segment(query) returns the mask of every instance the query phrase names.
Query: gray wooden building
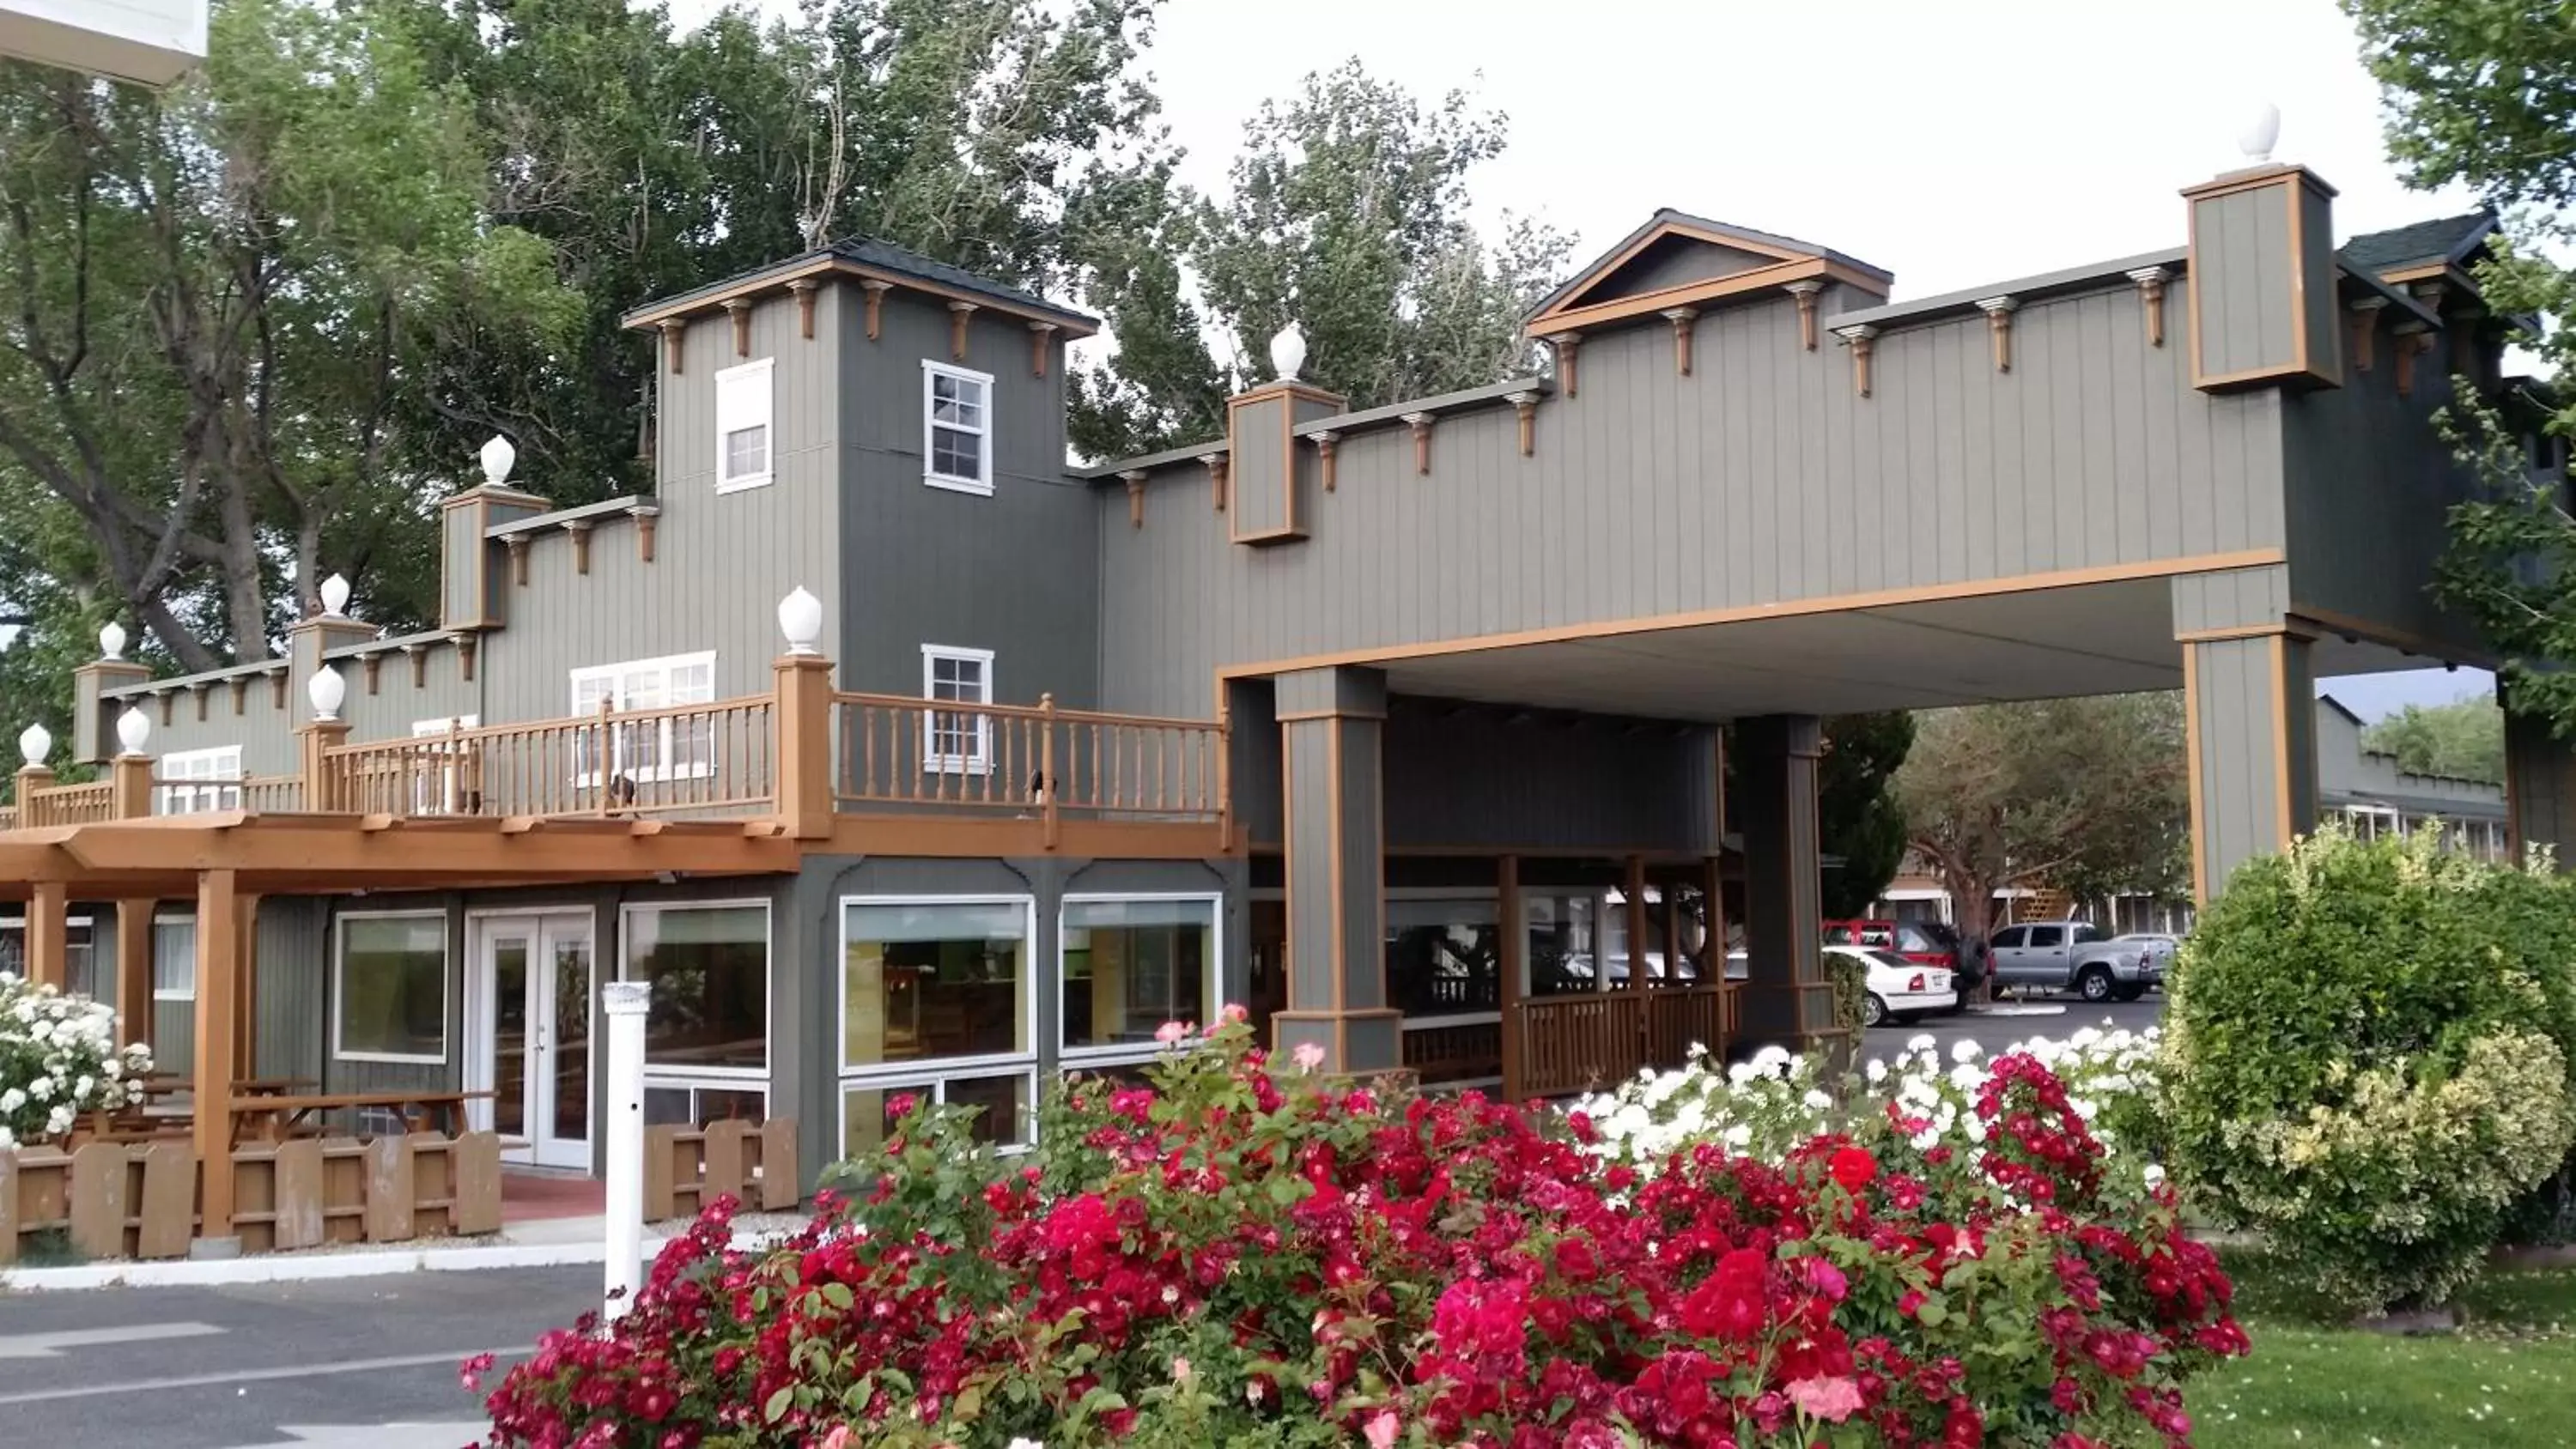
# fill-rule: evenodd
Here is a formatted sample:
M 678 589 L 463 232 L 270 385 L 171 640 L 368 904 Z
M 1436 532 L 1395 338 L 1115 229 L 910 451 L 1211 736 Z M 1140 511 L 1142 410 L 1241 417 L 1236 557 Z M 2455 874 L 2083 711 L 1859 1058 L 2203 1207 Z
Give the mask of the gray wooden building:
M 1149 1060 L 1156 1026 L 1244 1002 L 1278 1045 L 1320 1044 L 1334 1065 L 1561 1093 L 1720 1036 L 1808 1040 L 1831 1031 L 1817 937 L 1819 719 L 1841 712 L 2159 689 L 2187 692 L 2195 874 L 2202 894 L 2318 817 L 2316 677 L 2487 659 L 2424 592 L 2448 507 L 2470 486 L 2432 426 L 2454 397 L 2496 393 L 2511 320 L 2488 312 L 2469 273 L 2494 223 L 2468 216 L 2335 243 L 2332 187 L 2302 167 L 2264 164 L 2183 191 L 2170 248 L 1899 302 L 1889 272 L 1822 245 L 1661 211 L 1532 311 L 1552 366 L 1494 386 L 1360 411 L 1299 377 L 1295 342 L 1229 407 L 1225 435 L 1151 457 L 1066 466 L 1065 347 L 1094 323 L 1044 299 L 872 241 L 830 246 L 633 312 L 660 359 L 652 494 L 560 510 L 497 453 L 445 506 L 438 628 L 385 638 L 358 602 L 297 626 L 286 658 L 174 679 L 111 656 L 82 670 L 78 757 L 107 775 L 87 786 L 22 775 L 0 872 L 28 902 L 30 960 L 64 975 L 77 915 L 98 989 L 191 1050 L 201 1100 L 225 1101 L 227 1075 L 307 1078 L 331 1092 L 464 1088 L 528 1161 L 586 1168 L 595 1159 L 590 1017 L 602 978 L 654 982 L 650 1110 L 675 1120 L 794 1116 L 813 1162 L 874 1141 L 898 1092 L 987 1106 L 990 1132 L 1016 1141 L 1045 1074 Z M 2515 830 L 2539 840 L 2576 828 L 2564 751 L 2538 731 L 2515 731 Z M 1753 979 L 1729 989 L 1716 962 L 1731 928 L 1748 941 Z M 218 1012 L 191 983 L 232 972 Z

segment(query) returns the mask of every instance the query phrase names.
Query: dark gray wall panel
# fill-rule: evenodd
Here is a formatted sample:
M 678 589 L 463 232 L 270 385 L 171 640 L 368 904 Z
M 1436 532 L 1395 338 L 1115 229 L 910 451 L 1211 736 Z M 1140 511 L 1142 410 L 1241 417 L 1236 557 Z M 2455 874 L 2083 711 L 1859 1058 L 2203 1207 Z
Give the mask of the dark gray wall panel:
M 329 901 L 319 897 L 270 897 L 259 902 L 257 924 L 256 1058 L 259 1075 L 324 1080 L 327 1022 L 322 1010 L 328 977 Z
M 1760 267 L 1779 264 L 1781 258 L 1684 238 L 1666 238 L 1596 285 L 1582 299 L 1586 305 L 1725 276 Z
M 1543 715 L 1517 721 L 1504 710 L 1400 698 L 1389 714 L 1384 737 L 1386 830 L 1389 848 L 1457 847 L 1469 850 L 1582 850 L 1700 853 L 1714 848 L 1716 742 L 1710 728 L 1672 723 Z
M 1230 548 L 1195 463 L 1159 469 L 1148 486 L 1146 526 L 1128 527 L 1123 488 L 1104 484 L 1099 498 L 1105 703 L 1153 713 L 1207 713 L 1217 667 L 1357 649 L 2280 547 L 2279 399 L 2270 393 L 2209 397 L 2191 388 L 2186 346 L 2147 347 L 2137 292 L 2125 284 L 2027 305 L 2016 318 L 2014 371 L 1994 371 L 1983 316 L 1891 329 L 1877 340 L 1874 397 L 1857 398 L 1843 346 L 1802 352 L 1789 296 L 1717 309 L 1698 321 L 1695 375 L 1678 377 L 1664 321 L 1588 337 L 1579 354 L 1580 396 L 1539 405 L 1533 458 L 1519 455 L 1515 414 L 1502 404 L 1441 417 L 1433 434 L 1431 475 L 1416 475 L 1410 432 L 1401 426 L 1356 430 L 1340 443 L 1337 493 L 1317 496 L 1306 541 L 1264 551 Z M 1872 300 L 1838 287 L 1824 299 L 1825 314 Z
M 2311 678 L 2304 641 L 2270 636 L 2193 643 L 2193 692 L 2187 706 L 2194 711 L 2201 786 L 2200 852 L 2209 891 L 2218 892 L 2236 865 L 2253 856 L 2277 852 L 2291 835 L 2312 828 L 2316 786 L 2315 733 Z M 2290 786 L 2288 819 L 2283 818 L 2280 783 L 2285 758 Z

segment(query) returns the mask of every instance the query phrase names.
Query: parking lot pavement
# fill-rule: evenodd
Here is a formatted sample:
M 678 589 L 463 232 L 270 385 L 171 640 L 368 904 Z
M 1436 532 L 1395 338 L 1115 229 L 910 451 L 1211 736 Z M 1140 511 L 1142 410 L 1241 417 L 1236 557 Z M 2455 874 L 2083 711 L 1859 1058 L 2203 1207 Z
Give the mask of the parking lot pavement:
M 1974 1040 L 1990 1055 L 2013 1043 L 2036 1037 L 2062 1039 L 2089 1025 L 2106 1031 L 2123 1028 L 2136 1031 L 2159 1023 L 2165 998 L 2159 993 L 2151 993 L 2137 1002 L 2088 1004 L 2070 996 L 1998 1004 L 2001 1010 L 1988 1014 L 1973 1009 L 1955 1014 L 1929 1016 L 1913 1023 L 1892 1022 L 1866 1033 L 1862 1058 L 1892 1056 L 1917 1035 L 1932 1036 L 1946 1056 L 1956 1041 Z
M 0 1444 L 78 1444 L 106 1449 L 322 1449 L 342 1444 L 370 1449 L 450 1449 L 483 1438 L 480 1396 L 461 1387 L 457 1366 L 474 1353 L 494 1352 L 506 1368 L 549 1328 L 567 1326 L 599 1300 L 601 1269 L 590 1267 L 428 1273 L 227 1288 L 133 1289 L 0 1297 Z

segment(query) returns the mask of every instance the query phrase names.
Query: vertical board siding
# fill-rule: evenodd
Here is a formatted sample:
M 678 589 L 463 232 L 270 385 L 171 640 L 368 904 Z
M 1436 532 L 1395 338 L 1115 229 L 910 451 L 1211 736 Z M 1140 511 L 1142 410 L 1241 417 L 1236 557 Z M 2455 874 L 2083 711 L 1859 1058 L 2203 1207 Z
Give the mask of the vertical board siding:
M 2283 743 L 2278 732 L 2283 702 L 2276 689 L 2271 636 L 2195 643 L 2197 696 L 2193 701 L 2202 782 L 2203 848 L 2210 892 L 2218 892 L 2235 866 L 2252 857 L 2277 851 L 2288 833 L 2280 815 L 2277 764 Z M 2288 707 L 2293 819 L 2314 794 L 2313 711 L 2303 697 Z M 2293 670 L 2293 686 L 2306 677 L 2304 659 Z
M 1388 848 L 1585 849 L 1697 853 L 1714 849 L 1714 747 L 1710 729 L 1664 722 L 1557 716 L 1514 723 L 1505 710 L 1407 699 L 1390 710 L 1384 734 L 1385 824 Z
M 2190 387 L 2188 346 L 2147 347 L 2136 290 L 2125 284 L 2027 304 L 2015 318 L 2015 368 L 1995 372 L 1982 314 L 1893 327 L 1877 340 L 1873 397 L 1856 397 L 1848 350 L 1829 336 L 1814 354 L 1801 350 L 1790 298 L 1724 307 L 1699 318 L 1695 375 L 1677 377 L 1665 321 L 1590 336 L 1579 353 L 1581 395 L 1540 404 L 1533 457 L 1520 457 L 1513 410 L 1497 403 L 1439 417 L 1428 477 L 1416 474 L 1410 430 L 1398 425 L 1356 430 L 1340 443 L 1337 492 L 1315 497 L 1307 540 L 1261 551 L 1230 547 L 1195 463 L 1159 469 L 1147 486 L 1145 527 L 1129 527 L 1123 486 L 1098 493 L 1103 703 L 1108 709 L 1206 714 L 1217 667 L 1312 654 L 2281 546 L 2280 398 L 2269 392 L 2209 397 Z M 1825 315 L 1869 300 L 1840 288 L 1825 297 Z
M 328 984 L 330 902 L 319 897 L 271 897 L 260 900 L 257 918 L 257 972 L 255 1057 L 258 1076 L 323 1079 L 327 1024 L 322 1009 Z
M 784 650 L 775 619 L 776 604 L 792 588 L 803 586 L 826 603 L 822 647 L 828 656 L 839 647 L 834 519 L 837 515 L 839 412 L 836 402 L 835 309 L 817 305 L 815 339 L 802 339 L 795 299 L 783 290 L 761 297 L 752 309 L 748 359 L 734 353 L 732 319 L 722 312 L 690 322 L 683 373 L 659 370 L 657 387 L 658 519 L 655 563 L 641 562 L 634 521 L 616 516 L 600 519 L 589 536 L 589 574 L 576 572 L 573 539 L 558 528 L 542 531 L 528 545 L 528 585 L 506 584 L 508 626 L 486 637 L 477 676 L 487 675 L 485 724 L 560 718 L 570 710 L 570 672 L 577 668 L 714 650 L 719 699 L 769 691 L 772 661 Z M 716 490 L 715 377 L 727 367 L 772 358 L 772 483 L 721 495 Z M 520 485 L 543 494 L 548 480 L 533 476 Z M 496 549 L 494 567 L 508 572 L 507 557 Z
M 2378 621 L 2477 657 L 2474 630 L 2439 608 L 2424 587 L 2447 541 L 2449 510 L 2475 495 L 2475 478 L 2454 459 L 2434 428 L 2434 416 L 2456 400 L 2448 340 L 2439 333 L 2435 349 L 2414 359 L 2412 397 L 2397 396 L 2393 355 L 2399 339 L 2383 330 L 2374 342 L 2375 366 L 2366 373 L 2344 366 L 2344 386 L 2297 395 L 2283 402 L 2290 594 L 2295 604 Z
M 1329 842 L 1323 838 L 1332 820 L 1332 758 L 1328 735 L 1340 722 L 1325 720 L 1284 724 L 1286 815 L 1285 851 L 1292 880 L 1298 878 L 1299 861 L 1311 860 L 1319 874 L 1329 857 Z M 1301 890 L 1291 887 L 1287 899 L 1287 934 L 1293 952 L 1297 943 L 1330 941 L 1333 936 L 1333 901 L 1329 890 Z M 1330 971 L 1298 969 L 1289 971 L 1290 1007 L 1299 1010 L 1328 1010 L 1332 1004 L 1333 985 Z
M 965 367 L 990 374 L 994 493 L 989 498 L 925 485 L 922 359 L 950 363 L 950 316 L 943 302 L 895 290 L 885 297 L 878 340 L 867 339 L 855 288 L 845 288 L 840 399 L 848 414 L 839 462 L 844 496 L 838 527 L 846 649 L 839 657 L 845 689 L 916 696 L 922 692 L 921 646 L 925 643 L 994 650 L 995 702 L 1033 704 L 1046 692 L 1067 708 L 1099 707 L 1097 538 L 1109 519 L 1127 528 L 1123 487 L 1109 508 L 1064 474 L 1063 366 L 1060 345 L 1044 379 L 1032 376 L 1030 339 L 1024 321 L 986 312 L 971 319 Z M 1204 471 L 1190 464 L 1198 521 L 1214 520 L 1221 541 L 1225 515 L 1209 510 Z M 1203 691 L 1193 715 L 1206 718 L 1214 707 Z
M 2171 582 L 2175 630 L 2177 635 L 2274 624 L 2289 611 L 2289 570 L 2283 566 L 2268 566 L 2179 576 Z

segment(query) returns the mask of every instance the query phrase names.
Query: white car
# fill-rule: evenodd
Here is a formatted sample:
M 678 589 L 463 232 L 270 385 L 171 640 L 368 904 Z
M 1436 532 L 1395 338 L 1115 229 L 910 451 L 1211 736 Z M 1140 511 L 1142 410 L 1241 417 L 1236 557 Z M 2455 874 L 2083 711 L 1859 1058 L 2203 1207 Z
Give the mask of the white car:
M 1955 1007 L 1959 1002 L 1953 971 L 1916 965 L 1884 950 L 1845 945 L 1825 945 L 1823 953 L 1861 958 L 1868 968 L 1863 1025 L 1874 1028 L 1891 1020 L 1906 1021 L 1920 1014 Z M 1739 949 L 1729 952 L 1726 974 L 1731 981 L 1743 981 L 1750 976 L 1746 951 Z

